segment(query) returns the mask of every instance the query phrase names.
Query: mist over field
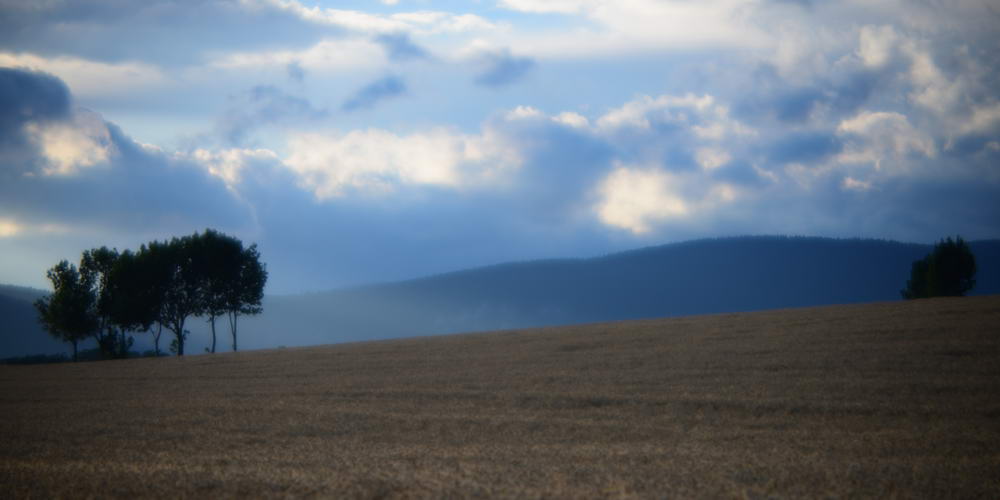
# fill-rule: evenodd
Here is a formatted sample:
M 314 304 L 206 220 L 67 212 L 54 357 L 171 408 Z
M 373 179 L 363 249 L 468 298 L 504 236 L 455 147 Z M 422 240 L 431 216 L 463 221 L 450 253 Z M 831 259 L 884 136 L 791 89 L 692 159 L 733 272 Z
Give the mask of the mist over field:
M 747 237 L 692 241 L 585 259 L 561 259 L 501 264 L 412 280 L 308 294 L 265 297 L 262 315 L 240 318 L 240 348 L 247 349 L 317 345 L 352 341 L 567 324 L 822 305 L 898 300 L 909 276 L 911 263 L 930 252 L 930 246 L 877 240 L 770 237 Z M 66 344 L 51 340 L 36 323 L 36 314 L 26 299 L 37 295 L 38 291 L 0 288 L 0 306 L 9 311 L 3 330 L 0 357 L 67 351 Z M 979 266 L 974 294 L 1000 294 L 1000 241 L 983 241 L 970 244 Z M 210 337 L 204 318 L 190 318 L 190 354 L 202 353 Z M 134 334 L 138 351 L 153 346 L 149 334 Z M 224 322 L 219 339 L 222 352 L 230 349 Z

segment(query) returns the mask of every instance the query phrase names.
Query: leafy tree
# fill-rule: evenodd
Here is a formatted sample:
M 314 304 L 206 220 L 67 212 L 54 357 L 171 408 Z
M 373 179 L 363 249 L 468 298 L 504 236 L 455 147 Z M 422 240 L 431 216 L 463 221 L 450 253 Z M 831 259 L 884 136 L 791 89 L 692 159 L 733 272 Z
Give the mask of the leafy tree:
M 100 324 L 95 312 L 95 298 L 92 292 L 92 284 L 89 280 L 89 276 L 80 273 L 75 266 L 64 259 L 46 273 L 53 286 L 53 293 L 38 300 L 34 304 L 39 314 L 39 319 L 44 329 L 57 338 L 69 342 L 73 345 L 73 361 L 78 360 L 78 342 L 94 334 Z
M 163 293 L 160 312 L 160 320 L 166 328 L 174 334 L 176 345 L 176 355 L 183 356 L 187 332 L 184 328 L 187 317 L 200 315 L 203 311 L 202 288 L 202 280 L 195 260 L 196 240 L 196 235 L 173 239 L 168 243 L 152 242 L 147 246 L 148 251 L 156 255 L 156 260 L 163 259 Z
M 942 296 L 963 296 L 975 286 L 976 265 L 974 256 L 969 247 L 960 236 L 953 240 L 949 237 L 937 243 L 931 253 L 919 260 L 914 262 L 911 269 L 911 276 L 905 289 L 900 292 L 904 299 L 912 299 Z
M 112 317 L 115 302 L 119 300 L 115 295 L 115 287 L 113 283 L 113 273 L 120 256 L 117 250 L 103 247 L 83 252 L 80 268 L 80 272 L 89 278 L 96 300 L 96 312 L 99 324 L 95 337 L 101 350 L 106 356 L 116 358 L 126 358 L 134 340 L 126 335 L 126 331 L 114 322 Z
M 240 315 L 254 315 L 262 312 L 262 306 L 263 292 L 268 276 L 265 265 L 260 261 L 260 255 L 255 243 L 241 252 L 238 280 L 228 290 L 226 301 L 226 309 L 231 331 L 233 344 L 233 352 L 237 351 L 237 323 Z
M 135 311 L 140 317 L 145 331 L 149 331 L 153 335 L 154 343 L 154 351 L 156 355 L 160 355 L 159 341 L 166 321 L 164 305 L 167 291 L 171 283 L 175 268 L 171 254 L 165 244 L 153 242 L 148 245 L 142 245 L 135 256 L 135 279 L 141 282 L 142 295 L 137 306 L 142 311 Z
M 129 250 L 125 250 L 120 254 L 111 271 L 109 285 L 110 294 L 109 309 L 111 323 L 118 328 L 122 339 L 127 331 L 143 332 L 150 331 L 159 318 L 161 295 L 158 280 L 152 278 L 151 270 L 147 269 L 149 261 Z M 158 352 L 159 333 L 154 333 L 154 341 Z M 128 337 L 127 344 L 121 347 L 131 347 L 133 337 Z M 161 325 L 158 331 L 163 331 Z
M 208 318 L 211 328 L 212 341 L 210 351 L 215 354 L 217 345 L 216 326 L 216 319 L 229 311 L 229 298 L 233 293 L 234 288 L 241 286 L 240 280 L 243 255 L 242 243 L 237 239 L 207 228 L 201 235 L 195 235 L 193 241 L 197 248 L 196 255 L 196 263 L 203 281 L 202 288 L 203 312 Z

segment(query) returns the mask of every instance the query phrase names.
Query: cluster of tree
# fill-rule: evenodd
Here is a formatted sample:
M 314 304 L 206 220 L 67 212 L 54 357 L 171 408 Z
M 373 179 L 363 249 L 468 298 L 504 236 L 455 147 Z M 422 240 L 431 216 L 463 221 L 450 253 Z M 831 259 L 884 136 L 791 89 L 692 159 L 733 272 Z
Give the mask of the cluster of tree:
M 975 286 L 976 263 L 975 257 L 966 243 L 960 236 L 953 240 L 949 237 L 936 244 L 931 253 L 919 260 L 912 262 L 911 276 L 901 293 L 904 299 L 914 299 L 943 296 L 963 296 Z
M 216 351 L 216 320 L 223 316 L 228 317 L 233 350 L 237 351 L 237 324 L 239 316 L 260 313 L 267 273 L 255 244 L 245 248 L 239 239 L 208 229 L 204 232 L 160 242 L 153 241 L 140 247 L 138 251 L 110 249 L 103 247 L 83 252 L 79 267 L 64 260 L 48 270 L 47 275 L 53 286 L 53 293 L 35 302 L 43 328 L 54 336 L 72 344 L 76 361 L 79 341 L 95 337 L 101 351 L 108 357 L 127 357 L 133 342 L 130 332 L 151 332 L 156 354 L 160 354 L 159 341 L 164 328 L 173 333 L 172 350 L 182 357 L 188 332 L 184 324 L 190 316 L 207 316 L 212 332 L 211 353 Z

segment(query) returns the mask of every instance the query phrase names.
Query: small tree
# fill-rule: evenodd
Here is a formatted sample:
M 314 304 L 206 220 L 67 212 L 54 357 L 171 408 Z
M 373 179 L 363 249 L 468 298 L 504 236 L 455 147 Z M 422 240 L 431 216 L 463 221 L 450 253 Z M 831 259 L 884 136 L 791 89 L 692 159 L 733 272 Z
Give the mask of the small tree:
M 109 306 L 111 324 L 119 329 L 121 338 L 120 342 L 124 341 L 126 333 L 130 331 L 143 332 L 150 331 L 159 318 L 160 287 L 146 267 L 146 261 L 130 250 L 125 250 L 120 254 L 113 267 L 109 284 L 111 300 Z M 154 340 L 157 356 L 159 353 L 159 333 L 154 333 Z M 130 335 L 123 347 L 130 347 L 133 341 Z
M 936 244 L 932 252 L 922 259 L 913 262 L 911 269 L 911 276 L 905 289 L 900 292 L 904 299 L 913 299 L 943 296 L 963 296 L 975 286 L 976 265 L 974 256 L 969 247 L 960 236 L 953 240 L 949 237 Z
M 80 273 L 75 266 L 64 259 L 46 273 L 53 286 L 53 293 L 37 300 L 34 304 L 39 314 L 39 320 L 45 330 L 58 339 L 72 343 L 73 349 L 73 360 L 78 361 L 78 342 L 94 334 L 100 324 L 95 312 L 95 297 L 92 292 L 92 286 L 87 276 Z
M 195 261 L 195 239 L 192 235 L 181 238 L 173 238 L 169 243 L 151 242 L 147 247 L 147 251 L 155 255 L 155 261 L 162 259 L 163 271 L 163 293 L 160 311 L 160 322 L 174 334 L 176 345 L 176 355 L 183 356 L 187 332 L 184 328 L 186 320 L 189 316 L 201 314 L 203 309 L 202 290 L 203 281 L 200 277 Z
M 226 310 L 230 326 L 233 344 L 233 352 L 237 351 L 237 326 L 238 318 L 241 314 L 254 315 L 262 312 L 262 306 L 263 292 L 268 276 L 265 265 L 260 261 L 260 256 L 255 243 L 241 253 L 238 279 L 229 287 L 226 297 Z
M 96 309 L 99 325 L 95 335 L 100 349 L 106 357 L 119 358 L 126 358 L 134 340 L 127 335 L 125 329 L 113 320 L 113 311 L 119 299 L 116 295 L 116 288 L 113 275 L 120 256 L 119 251 L 102 247 L 83 252 L 80 268 L 80 273 L 87 276 L 93 287 L 93 293 L 96 298 Z
M 208 317 L 212 338 L 210 352 L 215 354 L 217 344 L 216 319 L 228 312 L 229 298 L 233 289 L 241 286 L 240 280 L 242 261 L 244 251 L 240 240 L 209 229 L 200 235 L 195 235 L 193 241 L 196 247 L 195 256 L 199 274 L 203 280 L 202 287 L 203 313 Z

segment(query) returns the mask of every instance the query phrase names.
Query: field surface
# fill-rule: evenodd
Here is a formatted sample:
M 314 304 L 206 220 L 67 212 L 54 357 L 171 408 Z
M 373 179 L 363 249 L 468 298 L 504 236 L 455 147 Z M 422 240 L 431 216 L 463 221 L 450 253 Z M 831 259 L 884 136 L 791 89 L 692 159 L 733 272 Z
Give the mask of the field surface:
M 39 366 L 0 366 L 0 483 L 4 497 L 335 497 L 339 498 L 482 497 L 541 498 L 760 497 L 1000 497 L 1000 296 L 813 308 L 642 321 L 162 359 L 147 359 Z

